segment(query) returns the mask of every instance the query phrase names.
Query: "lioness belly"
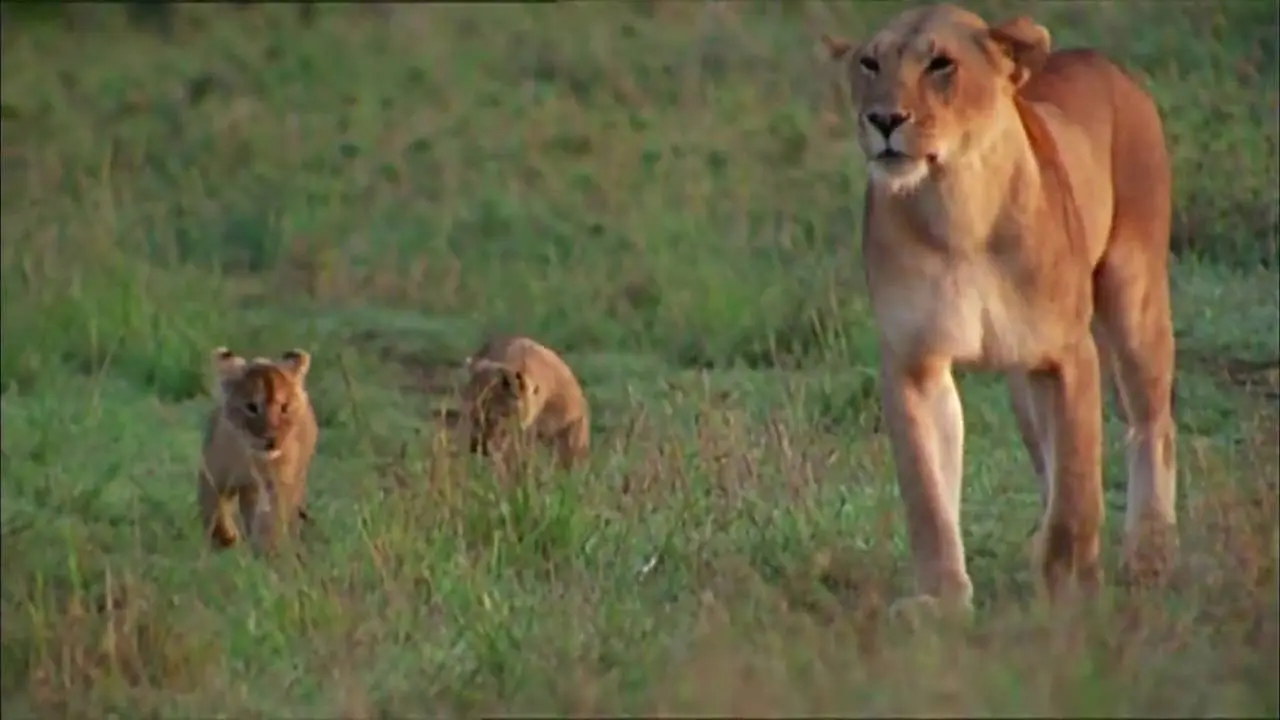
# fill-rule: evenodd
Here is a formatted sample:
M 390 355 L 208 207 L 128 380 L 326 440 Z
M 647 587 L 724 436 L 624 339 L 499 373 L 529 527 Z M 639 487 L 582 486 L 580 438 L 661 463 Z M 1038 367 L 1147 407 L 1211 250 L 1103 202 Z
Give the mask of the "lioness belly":
M 1048 361 L 1063 344 L 1062 329 L 1050 309 L 1041 307 L 1031 298 L 1024 298 L 992 262 L 973 261 L 936 273 L 927 273 L 872 285 L 872 298 L 885 350 L 904 362 L 946 359 L 957 365 L 994 370 L 1038 367 Z

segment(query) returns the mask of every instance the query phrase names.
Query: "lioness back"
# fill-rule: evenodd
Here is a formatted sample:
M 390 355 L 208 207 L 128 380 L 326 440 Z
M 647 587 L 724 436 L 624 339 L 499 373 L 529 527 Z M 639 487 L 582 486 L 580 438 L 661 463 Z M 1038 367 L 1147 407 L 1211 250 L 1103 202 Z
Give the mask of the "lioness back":
M 527 337 L 496 337 L 488 340 L 467 360 L 468 379 L 463 398 L 472 452 L 488 454 L 493 443 L 501 439 L 506 425 L 515 424 L 520 431 L 530 431 L 542 441 L 557 448 L 561 462 L 566 467 L 585 456 L 589 448 L 589 409 L 587 399 L 572 369 L 555 351 Z
M 198 477 L 198 501 L 206 532 L 216 548 L 234 546 L 245 532 L 260 548 L 274 545 L 280 526 L 289 527 L 303 515 L 309 468 L 318 438 L 318 425 L 304 384 L 311 357 L 303 350 L 290 350 L 277 361 L 260 358 L 248 361 L 223 347 L 213 352 L 216 404 L 209 416 L 204 440 L 202 465 Z

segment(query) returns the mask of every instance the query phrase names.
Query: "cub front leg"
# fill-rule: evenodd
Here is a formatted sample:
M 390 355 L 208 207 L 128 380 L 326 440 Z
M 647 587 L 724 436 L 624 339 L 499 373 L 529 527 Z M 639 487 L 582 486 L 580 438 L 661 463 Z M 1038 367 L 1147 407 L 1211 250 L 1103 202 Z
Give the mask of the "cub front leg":
M 198 475 L 198 501 L 201 520 L 207 538 L 214 549 L 224 549 L 235 545 L 241 537 L 230 508 L 230 501 L 218 490 L 211 477 L 201 469 Z
M 904 612 L 916 607 L 968 610 L 971 606 L 973 589 L 966 567 L 960 517 L 964 429 L 962 406 L 948 361 L 934 361 L 903 367 L 887 357 L 882 363 L 882 401 L 890 438 L 900 493 L 904 506 L 918 596 L 894 604 Z
M 287 523 L 292 519 L 285 514 L 296 512 L 296 508 L 287 508 L 287 502 L 282 502 L 281 494 L 274 480 L 266 479 L 242 490 L 240 498 L 240 509 L 246 525 L 250 530 L 249 535 L 255 549 L 263 553 L 272 553 L 276 548 L 282 531 L 287 531 Z
M 574 421 L 559 432 L 555 440 L 558 458 L 562 468 L 569 471 L 574 465 L 587 457 L 589 449 L 589 422 L 585 417 Z

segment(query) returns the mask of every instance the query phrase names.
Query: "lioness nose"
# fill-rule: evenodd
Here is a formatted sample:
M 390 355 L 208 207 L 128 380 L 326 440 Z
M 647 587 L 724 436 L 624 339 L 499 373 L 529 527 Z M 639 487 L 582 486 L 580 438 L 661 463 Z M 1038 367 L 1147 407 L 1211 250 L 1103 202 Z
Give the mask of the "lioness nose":
M 274 436 L 270 436 L 263 439 L 263 446 L 266 451 L 274 451 L 277 447 L 277 441 Z
M 909 120 L 910 116 L 908 113 L 897 111 L 870 111 L 866 113 L 866 121 L 881 132 L 886 138 L 896 129 Z

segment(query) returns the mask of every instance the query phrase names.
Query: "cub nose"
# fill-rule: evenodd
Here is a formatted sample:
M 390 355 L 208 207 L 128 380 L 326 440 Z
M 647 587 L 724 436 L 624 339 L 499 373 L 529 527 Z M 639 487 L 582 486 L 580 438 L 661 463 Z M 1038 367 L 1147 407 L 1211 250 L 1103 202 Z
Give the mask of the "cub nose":
M 877 129 L 887 138 L 891 135 L 891 133 L 910 119 L 910 114 L 902 111 L 868 111 L 865 115 L 867 122 Z
M 277 441 L 275 437 L 271 436 L 263 439 L 263 444 L 264 450 L 269 452 L 276 450 L 278 445 Z

